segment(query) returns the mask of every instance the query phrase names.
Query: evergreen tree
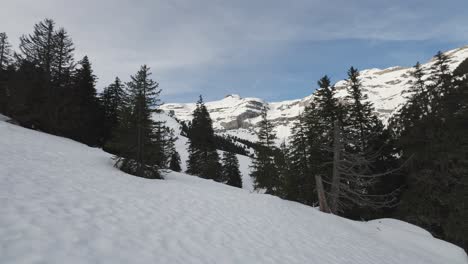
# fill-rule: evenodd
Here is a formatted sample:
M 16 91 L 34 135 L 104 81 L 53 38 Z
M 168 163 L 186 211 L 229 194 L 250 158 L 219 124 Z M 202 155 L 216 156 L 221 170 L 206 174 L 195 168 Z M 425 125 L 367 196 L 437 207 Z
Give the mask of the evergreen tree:
M 86 56 L 79 62 L 79 66 L 72 77 L 72 89 L 71 96 L 68 96 L 65 109 L 60 112 L 60 116 L 56 119 L 60 121 L 59 125 L 61 133 L 72 138 L 91 146 L 97 146 L 101 144 L 101 135 L 102 133 L 101 126 L 103 122 L 104 114 L 101 108 L 97 97 L 97 93 L 95 87 L 96 78 L 93 72 L 91 64 L 87 56 Z
M 0 32 L 0 71 L 6 70 L 7 68 L 12 62 L 13 51 L 11 49 L 11 45 L 8 40 L 7 34 L 3 32 Z
M 454 77 L 448 70 L 449 57 L 439 52 L 431 68 L 430 75 L 423 91 L 416 91 L 411 100 L 412 104 L 407 105 L 401 109 L 398 118 L 392 119 L 391 126 L 395 127 L 397 142 L 400 149 L 401 159 L 411 161 L 405 168 L 407 186 L 403 193 L 396 217 L 423 227 L 430 231 L 434 236 L 454 242 L 463 247 L 468 248 L 468 225 L 460 219 L 465 219 L 468 214 L 468 210 L 459 202 L 467 199 L 468 195 L 466 186 L 468 181 L 468 164 L 467 119 L 468 99 L 467 95 L 468 87 L 466 76 L 460 68 L 455 71 L 459 76 Z M 426 107 L 429 111 L 421 115 L 414 115 L 410 111 Z M 425 100 L 416 100 L 421 97 Z
M 61 132 L 63 124 L 58 124 L 61 119 L 61 112 L 71 111 L 71 109 L 67 109 L 72 92 L 68 88 L 72 86 L 72 72 L 74 68 L 73 57 L 73 44 L 70 38 L 64 29 L 55 30 L 55 22 L 49 18 L 34 25 L 34 32 L 29 35 L 23 35 L 20 39 L 19 52 L 17 55 L 20 65 L 37 67 L 36 71 L 41 75 L 40 91 L 36 91 L 38 84 L 34 86 L 23 86 L 27 93 L 41 95 L 43 98 L 32 104 L 32 108 L 41 110 L 32 114 L 32 109 L 29 110 L 31 118 L 28 120 L 24 114 L 22 124 L 27 124 L 36 123 L 36 127 L 42 129 L 47 132 L 69 136 Z M 23 74 L 30 74 L 26 72 Z
M 265 106 L 262 110 L 261 115 L 262 120 L 259 123 L 259 130 L 257 134 L 258 140 L 260 147 L 255 150 L 255 156 L 251 166 L 251 175 L 254 179 L 255 189 L 264 189 L 267 194 L 276 194 L 280 186 L 278 186 L 279 178 L 278 172 L 275 166 L 272 151 L 274 147 L 274 141 L 277 137 L 273 131 L 274 127 L 268 119 L 267 116 L 267 109 Z
M 19 48 L 21 52 L 20 57 L 25 60 L 34 63 L 38 66 L 43 69 L 47 81 L 50 81 L 51 79 L 52 66 L 56 60 L 56 53 L 57 49 L 55 35 L 55 22 L 51 19 L 46 19 L 34 25 L 34 30 L 33 34 L 27 35 L 23 35 L 20 39 L 20 44 Z
M 114 82 L 104 89 L 100 96 L 100 100 L 104 114 L 105 122 L 104 120 L 103 135 L 103 141 L 106 142 L 111 138 L 112 132 L 118 127 L 119 121 L 119 113 L 124 103 L 125 96 L 126 96 L 123 84 L 117 76 Z M 105 150 L 112 152 L 114 151 L 105 147 Z
M 12 53 L 11 46 L 8 40 L 6 33 L 0 31 L 0 113 L 8 114 L 7 112 L 9 108 L 11 98 L 9 98 L 11 94 L 10 90 L 7 85 L 9 80 L 16 70 L 12 67 L 9 67 L 12 62 Z
M 174 152 L 173 152 L 171 156 L 170 161 L 169 169 L 173 170 L 174 171 L 179 172 L 183 169 L 181 169 L 181 165 L 180 163 L 181 161 L 179 153 L 176 151 Z
M 131 77 L 131 81 L 127 83 L 127 96 L 125 99 L 125 103 L 120 111 L 119 120 L 119 127 L 115 130 L 113 138 L 110 144 L 110 148 L 114 149 L 120 154 L 117 158 L 116 166 L 127 173 L 146 178 L 161 178 L 158 162 L 162 157 L 159 156 L 161 147 L 158 143 L 154 130 L 155 123 L 151 118 L 151 114 L 156 111 L 159 106 L 159 95 L 161 91 L 158 87 L 158 83 L 154 81 L 150 78 L 151 73 L 149 68 L 144 64 L 137 73 Z
M 193 113 L 193 118 L 189 130 L 189 158 L 187 162 L 187 173 L 193 175 L 197 175 L 203 178 L 212 179 L 216 181 L 221 181 L 221 166 L 214 139 L 214 131 L 212 126 L 212 122 L 207 109 L 203 102 L 202 96 L 199 97 L 196 108 Z
M 55 56 L 52 62 L 51 67 L 51 72 L 54 84 L 56 88 L 64 88 L 68 85 L 70 81 L 69 77 L 73 70 L 75 65 L 74 60 L 74 46 L 70 36 L 68 34 L 64 28 L 60 28 L 57 32 L 54 32 L 54 40 Z
M 346 132 L 350 140 L 354 141 L 353 147 L 356 152 L 365 152 L 369 146 L 368 141 L 371 137 L 375 137 L 375 133 L 380 133 L 375 129 L 381 128 L 381 122 L 373 113 L 374 109 L 372 103 L 368 101 L 367 95 L 362 93 L 362 87 L 359 78 L 359 71 L 353 67 L 351 67 L 348 72 L 348 85 L 347 90 L 349 95 L 346 98 L 348 102 L 347 130 Z
M 276 196 L 277 195 L 283 198 L 286 198 L 288 193 L 287 182 L 291 172 L 289 154 L 289 149 L 285 141 L 284 140 L 281 144 L 279 149 L 274 157 L 274 161 L 276 168 L 278 172 L 278 184 L 277 182 L 278 187 L 276 192 Z
M 235 153 L 228 152 L 224 152 L 223 154 L 222 161 L 222 165 L 223 181 L 228 185 L 240 188 L 242 188 L 242 180 L 241 175 L 239 169 L 239 163 Z

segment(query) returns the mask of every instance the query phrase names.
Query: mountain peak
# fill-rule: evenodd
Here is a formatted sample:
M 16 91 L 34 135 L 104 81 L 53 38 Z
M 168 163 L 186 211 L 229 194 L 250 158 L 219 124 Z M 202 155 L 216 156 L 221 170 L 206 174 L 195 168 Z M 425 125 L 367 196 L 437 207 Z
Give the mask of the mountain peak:
M 242 97 L 240 95 L 236 94 L 229 94 L 224 97 L 226 98 L 231 98 L 238 99 L 242 99 Z
M 300 99 L 277 102 L 267 102 L 258 98 L 243 98 L 237 94 L 228 94 L 221 100 L 205 102 L 213 121 L 214 128 L 219 133 L 224 133 L 254 141 L 256 140 L 255 132 L 260 119 L 259 115 L 263 106 L 268 106 L 268 117 L 275 126 L 279 143 L 290 135 L 290 128 L 313 98 L 313 94 Z M 382 69 L 373 68 L 360 70 L 360 77 L 363 93 L 367 94 L 369 100 L 374 106 L 377 115 L 385 124 L 406 100 L 401 94 L 410 87 L 412 82 L 411 75 L 412 67 L 393 66 Z M 191 120 L 194 104 L 167 104 L 162 106 L 162 110 L 173 110 L 176 117 L 182 120 Z M 468 58 L 468 45 L 445 52 L 450 58 L 449 70 L 454 71 L 462 62 Z M 335 83 L 338 98 L 345 98 L 347 95 L 345 79 Z M 423 69 L 427 71 L 434 63 L 433 59 L 421 65 Z

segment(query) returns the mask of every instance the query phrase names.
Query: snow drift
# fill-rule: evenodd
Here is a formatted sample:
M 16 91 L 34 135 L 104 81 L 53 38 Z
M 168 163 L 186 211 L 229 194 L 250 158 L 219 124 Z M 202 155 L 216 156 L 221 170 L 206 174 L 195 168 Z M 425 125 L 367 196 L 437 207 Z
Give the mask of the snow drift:
M 466 253 L 456 246 L 434 238 L 419 228 L 396 220 L 384 219 L 367 222 L 358 222 L 322 213 L 313 208 L 267 195 L 254 193 L 179 173 L 169 172 L 165 174 L 166 180 L 149 180 L 127 175 L 114 168 L 109 154 L 70 140 L 22 128 L 0 120 L 0 263 L 322 263 L 353 263 L 357 264 L 376 263 L 467 264 L 468 260 Z

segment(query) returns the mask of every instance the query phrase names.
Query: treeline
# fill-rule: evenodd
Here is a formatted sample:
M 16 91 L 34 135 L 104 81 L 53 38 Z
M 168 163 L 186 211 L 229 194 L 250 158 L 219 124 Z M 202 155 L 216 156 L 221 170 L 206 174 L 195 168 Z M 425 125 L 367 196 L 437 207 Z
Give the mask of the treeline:
M 21 37 L 18 51 L 14 52 L 5 33 L 0 33 L 0 112 L 11 117 L 22 126 L 73 139 L 91 146 L 104 148 L 108 152 L 115 154 L 116 166 L 128 173 L 147 178 L 161 178 L 160 169 L 169 168 L 180 171 L 180 158 L 174 146 L 176 138 L 173 131 L 162 123 L 154 121 L 150 115 L 158 112 L 160 91 L 158 83 L 150 78 L 150 69 L 144 64 L 128 83 L 122 83 L 118 77 L 99 95 L 95 87 L 97 77 L 93 73 L 91 62 L 87 56 L 75 61 L 73 40 L 65 29 L 57 27 L 53 20 L 46 19 L 34 25 L 33 33 Z
M 242 146 L 235 142 L 239 142 L 244 143 L 237 139 L 237 137 L 233 137 L 229 135 L 225 136 L 218 135 L 214 134 L 214 139 L 213 139 L 218 150 L 235 153 L 241 155 L 248 156 L 249 154 L 247 150 L 247 145 Z M 190 139 L 192 135 L 190 131 L 191 122 L 186 122 L 178 120 L 177 118 L 173 116 L 173 117 L 181 126 L 182 134 Z
M 237 158 L 235 152 L 223 151 L 222 163 L 217 150 L 224 146 L 230 146 L 226 144 L 219 145 L 219 136 L 216 136 L 214 132 L 211 118 L 201 96 L 200 96 L 195 108 L 192 121 L 187 125 L 183 125 L 183 129 L 189 140 L 189 148 L 188 146 L 189 158 L 187 161 L 187 174 L 196 175 L 207 179 L 211 179 L 218 182 L 222 182 L 235 187 L 242 187 L 242 183 L 241 174 L 239 170 L 239 163 Z M 227 140 L 222 142 L 229 142 L 235 144 Z
M 390 121 L 387 127 L 376 117 L 374 108 L 363 93 L 358 70 L 352 67 L 348 70 L 347 87 L 348 97 L 338 100 L 335 95 L 336 90 L 326 75 L 318 81 L 319 87 L 311 103 L 306 108 L 293 128 L 288 144 L 283 143 L 278 151 L 268 153 L 268 149 L 274 148 L 275 135 L 272 125 L 267 118 L 267 110 L 263 109 L 258 139 L 263 148 L 256 148 L 251 176 L 255 178 L 255 187 L 271 194 L 313 206 L 319 206 L 321 210 L 355 219 L 368 219 L 388 217 L 398 218 L 423 227 L 438 237 L 467 248 L 468 226 L 468 209 L 465 205 L 468 197 L 468 90 L 468 60 L 464 62 L 452 73 L 448 68 L 449 58 L 439 51 L 432 66 L 428 69 L 422 69 L 418 62 L 413 71 L 413 78 L 410 89 L 406 94 L 408 101 Z

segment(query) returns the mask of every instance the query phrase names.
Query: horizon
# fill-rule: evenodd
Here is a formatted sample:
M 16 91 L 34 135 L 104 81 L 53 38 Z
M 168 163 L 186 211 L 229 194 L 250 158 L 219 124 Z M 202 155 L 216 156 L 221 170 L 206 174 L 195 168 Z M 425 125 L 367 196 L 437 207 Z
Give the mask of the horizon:
M 21 0 L 4 4 L 7 11 L 0 19 L 0 32 L 6 32 L 15 50 L 18 46 L 19 36 L 32 33 L 34 24 L 46 18 L 54 19 L 58 27 L 64 27 L 74 40 L 76 61 L 88 54 L 98 80 L 96 87 L 99 92 L 117 76 L 126 82 L 138 69 L 140 65 L 147 64 L 153 71 L 153 79 L 160 83 L 162 101 L 166 103 L 183 103 L 194 102 L 200 93 L 208 101 L 218 100 L 229 94 L 238 94 L 242 97 L 255 97 L 270 101 L 280 101 L 298 99 L 311 94 L 316 87 L 317 80 L 324 75 L 328 75 L 334 83 L 345 78 L 347 69 L 352 65 L 360 70 L 398 66 L 411 67 L 418 61 L 423 63 L 431 59 L 436 52 L 454 49 L 468 44 L 468 31 L 461 26 L 468 24 L 468 17 L 455 12 L 461 6 L 466 5 L 465 1 L 454 0 L 443 3 L 436 1 L 398 1 L 376 5 L 371 1 L 362 1 L 358 4 L 338 0 L 330 2 L 320 1 L 300 1 L 292 5 L 277 1 L 222 3 L 207 0 L 200 4 L 185 2 L 146 1 L 137 3 L 126 1 L 101 1 L 97 3 L 88 0 L 77 3 L 63 3 L 57 0 L 38 2 Z

